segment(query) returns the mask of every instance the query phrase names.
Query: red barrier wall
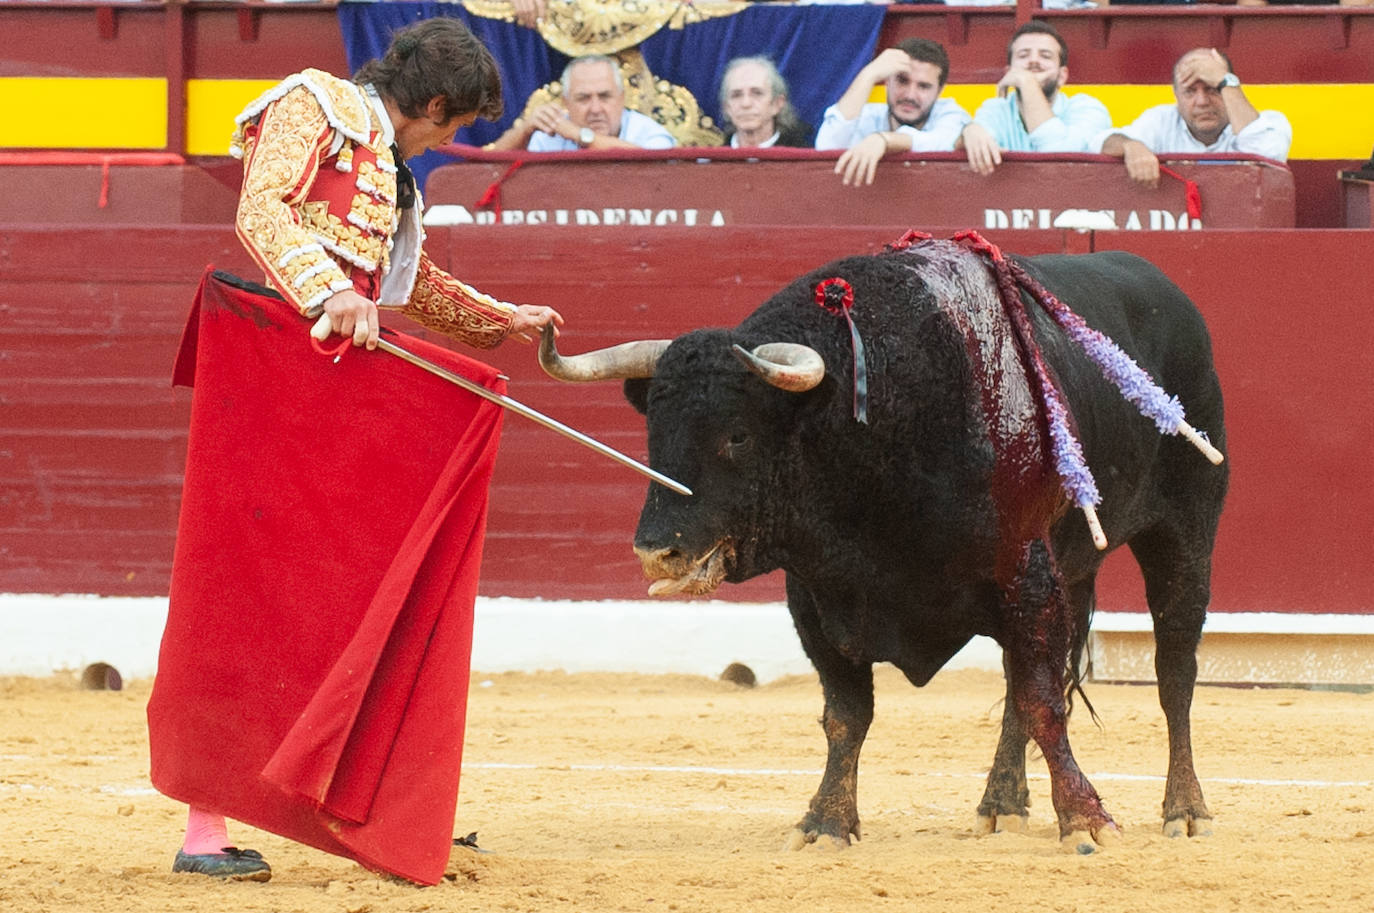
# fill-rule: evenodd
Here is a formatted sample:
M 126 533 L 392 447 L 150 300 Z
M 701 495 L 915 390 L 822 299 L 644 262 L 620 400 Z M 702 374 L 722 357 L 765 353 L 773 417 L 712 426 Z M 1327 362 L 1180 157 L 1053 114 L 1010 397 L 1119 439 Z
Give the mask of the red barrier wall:
M 1163 178 L 1157 188 L 1145 188 L 1129 180 L 1119 160 L 1095 155 L 1045 155 L 1010 153 L 992 176 L 975 175 L 960 153 L 936 153 L 885 160 L 880 179 L 867 186 L 843 187 L 834 173 L 836 153 L 782 149 L 767 157 L 682 160 L 680 151 L 636 150 L 616 156 L 582 152 L 554 158 L 526 158 L 511 172 L 511 152 L 494 161 L 469 161 L 440 167 L 430 174 L 425 191 L 428 224 L 445 215 L 447 223 L 495 221 L 495 211 L 474 212 L 476 203 L 494 183 L 499 189 L 502 223 L 576 224 L 621 221 L 655 224 L 694 224 L 708 232 L 715 225 L 890 225 L 916 219 L 924 223 L 998 228 L 1105 227 L 1101 224 L 1083 225 L 1086 212 L 1124 230 L 1188 228 L 1189 224 L 1184 180 L 1195 182 L 1201 200 L 1199 228 L 1294 228 L 1294 177 L 1284 165 L 1256 157 L 1165 157 L 1179 179 Z
M 247 260 L 228 228 L 9 228 L 0 240 L 0 592 L 165 593 L 175 527 L 188 394 L 168 387 L 171 362 L 191 293 L 205 263 L 246 272 Z M 1368 477 L 1374 428 L 1367 279 L 1374 256 L 1374 231 L 1079 233 L 989 232 L 1006 249 L 1024 253 L 1118 247 L 1152 258 L 1198 301 L 1212 328 L 1228 409 L 1232 487 L 1217 556 L 1214 609 L 1223 611 L 1368 612 L 1374 610 L 1374 489 Z M 563 347 L 572 352 L 633 337 L 672 335 L 699 325 L 731 325 L 792 276 L 837 256 L 877 249 L 906 227 L 726 228 L 707 233 L 679 228 L 495 227 L 432 230 L 429 249 L 475 285 L 507 299 L 557 303 L 569 321 Z M 484 594 L 594 599 L 641 596 L 644 585 L 628 546 L 646 484 L 640 477 L 528 422 L 510 417 L 495 475 L 483 588 Z M 618 384 L 567 387 L 541 376 L 528 349 L 511 344 L 488 357 L 512 377 L 512 395 L 638 458 L 644 455 L 642 420 L 622 401 Z M 1129 559 L 1114 560 L 1103 585 L 1103 609 L 1136 609 L 1143 605 Z M 769 578 L 719 592 L 724 599 L 781 599 L 780 581 Z

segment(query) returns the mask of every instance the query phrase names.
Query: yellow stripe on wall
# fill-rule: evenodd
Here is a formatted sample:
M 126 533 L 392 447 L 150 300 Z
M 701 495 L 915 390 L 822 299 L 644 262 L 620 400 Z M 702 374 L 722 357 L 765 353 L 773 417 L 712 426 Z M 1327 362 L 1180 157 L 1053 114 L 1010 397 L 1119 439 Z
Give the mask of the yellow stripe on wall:
M 166 147 L 166 81 L 149 78 L 100 79 L 0 77 L 0 147 L 76 149 L 161 149 Z M 1374 84 L 1247 84 L 1246 94 L 1258 108 L 1283 110 L 1294 127 L 1294 143 L 1289 157 L 1301 159 L 1363 159 L 1369 157 L 1374 136 Z M 192 80 L 187 82 L 186 151 L 190 155 L 226 156 L 235 118 L 247 103 L 275 84 L 275 80 Z M 1083 91 L 1098 98 L 1110 109 L 1115 125 L 1126 125 L 1149 106 L 1174 101 L 1168 85 L 1069 85 L 1068 92 Z M 990 85 L 947 84 L 945 94 L 972 112 L 993 93 Z M 881 102 L 883 94 L 880 86 L 873 99 Z
M 167 123 L 167 101 L 166 80 L 158 78 L 60 78 L 0 77 L 0 148 L 108 148 L 138 150 L 163 149 L 166 145 Z
M 1306 159 L 1342 158 L 1359 159 L 1368 158 L 1374 145 L 1374 84 L 1323 84 L 1319 85 L 1258 85 L 1246 87 L 1246 95 L 1257 108 L 1283 110 L 1292 124 L 1295 137 L 1289 158 Z
M 187 100 L 186 141 L 188 155 L 227 155 L 235 119 L 247 105 L 264 92 L 277 84 L 278 80 L 227 80 L 192 79 L 187 81 Z

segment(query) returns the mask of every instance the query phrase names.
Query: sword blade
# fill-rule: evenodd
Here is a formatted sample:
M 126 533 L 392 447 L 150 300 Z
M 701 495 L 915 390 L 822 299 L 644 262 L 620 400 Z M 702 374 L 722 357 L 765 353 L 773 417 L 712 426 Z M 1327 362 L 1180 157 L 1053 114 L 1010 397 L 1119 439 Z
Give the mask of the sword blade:
M 505 395 L 496 393 L 473 381 L 446 369 L 383 338 L 378 340 L 378 348 L 467 390 L 482 398 L 497 404 L 577 442 L 683 495 L 692 495 L 691 489 L 669 477 L 658 472 L 605 444 Z

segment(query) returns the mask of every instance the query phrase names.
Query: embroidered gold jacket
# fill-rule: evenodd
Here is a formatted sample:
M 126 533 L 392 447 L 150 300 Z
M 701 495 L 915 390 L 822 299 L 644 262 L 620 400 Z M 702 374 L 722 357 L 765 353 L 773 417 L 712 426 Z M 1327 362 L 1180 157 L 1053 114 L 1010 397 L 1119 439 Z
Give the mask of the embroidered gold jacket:
M 481 349 L 500 344 L 509 330 L 516 309 L 465 285 L 434 265 L 420 247 L 424 232 L 415 217 L 417 258 L 395 267 L 407 273 L 389 277 L 394 239 L 402 225 L 396 203 L 396 166 L 376 111 L 362 87 L 313 68 L 288 78 L 249 105 L 239 117 L 230 152 L 244 159 L 244 179 L 236 216 L 236 232 L 273 287 L 305 315 L 313 315 L 330 295 L 351 288 L 385 306 L 396 307 L 415 322 Z M 389 295 L 401 290 L 400 300 L 380 300 L 384 281 Z

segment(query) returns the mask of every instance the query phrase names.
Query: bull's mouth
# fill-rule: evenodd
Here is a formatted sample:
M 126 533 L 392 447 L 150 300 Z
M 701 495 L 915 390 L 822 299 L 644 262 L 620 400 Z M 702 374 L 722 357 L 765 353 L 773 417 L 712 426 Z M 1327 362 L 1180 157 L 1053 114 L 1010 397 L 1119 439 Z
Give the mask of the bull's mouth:
M 673 573 L 677 568 L 670 569 L 662 566 L 652 567 L 648 561 L 644 562 L 645 575 L 653 580 L 648 589 L 649 596 L 664 596 L 677 594 L 704 595 L 711 593 L 724 581 L 728 571 L 728 566 L 734 559 L 734 545 L 727 539 L 719 542 L 703 555 L 681 568 L 681 572 Z

